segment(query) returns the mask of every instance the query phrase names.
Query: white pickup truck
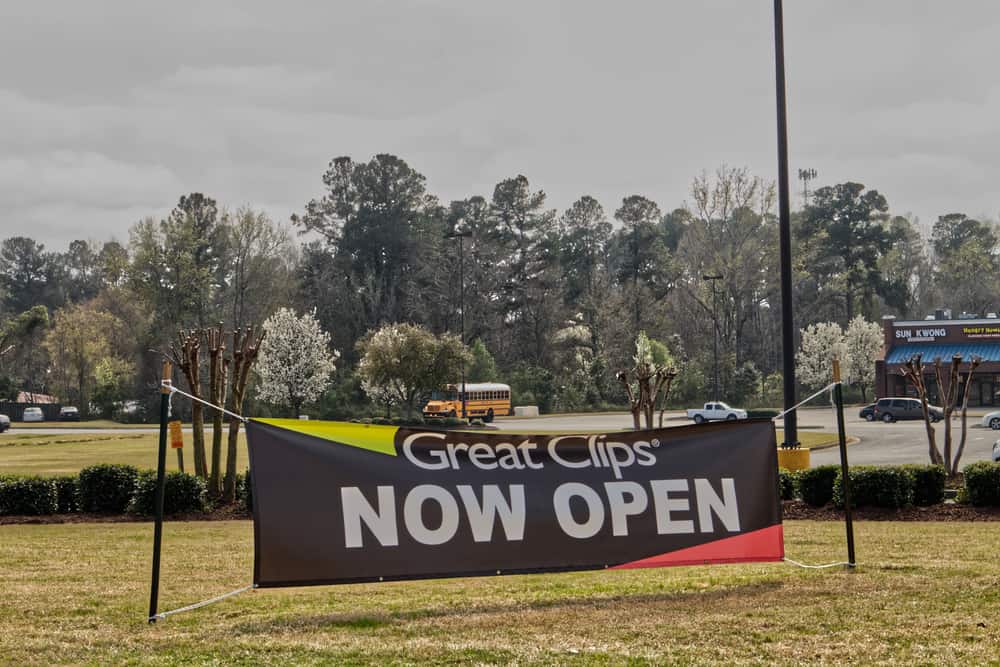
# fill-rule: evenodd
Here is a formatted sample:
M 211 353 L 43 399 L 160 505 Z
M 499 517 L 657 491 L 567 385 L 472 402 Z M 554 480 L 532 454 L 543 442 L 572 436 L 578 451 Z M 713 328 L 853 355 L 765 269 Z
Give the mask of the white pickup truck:
M 730 407 L 726 404 L 721 402 L 707 402 L 702 409 L 687 409 L 687 416 L 688 418 L 699 424 L 713 420 L 726 420 L 730 421 L 740 419 L 747 419 L 748 416 L 746 410 L 739 409 Z

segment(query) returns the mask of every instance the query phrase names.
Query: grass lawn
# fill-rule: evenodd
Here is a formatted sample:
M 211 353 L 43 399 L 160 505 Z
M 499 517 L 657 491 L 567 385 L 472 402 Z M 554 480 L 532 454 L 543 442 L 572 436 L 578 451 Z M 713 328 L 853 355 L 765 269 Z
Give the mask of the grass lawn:
M 123 463 L 149 469 L 155 468 L 157 460 L 158 434 L 152 433 L 74 434 L 69 431 L 57 435 L 7 434 L 0 436 L 0 474 L 32 474 L 47 475 L 72 474 L 89 465 L 100 463 Z M 244 433 L 240 430 L 237 469 L 242 472 L 248 465 Z M 185 471 L 193 471 L 191 433 L 184 433 Z M 174 449 L 167 452 L 168 469 L 177 470 L 177 456 Z M 206 430 L 207 446 L 211 447 L 211 428 Z M 225 462 L 226 430 L 223 440 L 223 463 Z
M 825 663 L 892 664 L 995 664 L 1000 654 L 1000 523 L 856 523 L 859 569 L 804 570 L 777 563 L 558 574 L 262 590 L 146 625 L 152 524 L 143 523 L 0 526 L 0 662 L 11 664 L 529 664 L 808 664 Z M 250 522 L 167 523 L 165 530 L 161 609 L 171 609 L 247 584 L 252 571 Z M 828 522 L 790 522 L 785 526 L 788 557 L 812 563 L 844 559 L 843 524 Z

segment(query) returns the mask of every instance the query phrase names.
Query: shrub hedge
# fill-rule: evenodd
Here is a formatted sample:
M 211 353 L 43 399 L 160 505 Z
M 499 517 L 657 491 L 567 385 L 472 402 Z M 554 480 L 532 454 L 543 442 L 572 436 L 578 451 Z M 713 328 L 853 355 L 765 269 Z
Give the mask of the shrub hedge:
M 84 512 L 107 513 L 121 513 L 125 512 L 134 493 L 139 472 L 135 466 L 119 464 L 101 464 L 83 468 L 78 475 L 78 501 L 80 510 Z
M 468 424 L 463 420 L 459 418 L 445 417 L 433 417 L 395 418 L 376 417 L 370 418 L 350 419 L 351 423 L 382 425 L 391 425 L 403 427 L 419 427 L 423 426 L 444 427 L 464 426 Z
M 246 511 L 252 514 L 253 508 L 252 487 L 249 468 L 245 474 L 241 474 L 237 476 L 237 499 Z
M 33 515 L 75 512 L 134 513 L 150 516 L 155 510 L 155 472 L 140 471 L 131 466 L 106 464 L 84 468 L 79 475 L 47 478 L 32 476 L 0 476 L 0 514 Z M 943 467 L 930 465 L 906 465 L 902 466 L 855 466 L 851 468 L 853 505 L 896 508 L 911 504 L 925 506 L 940 503 L 944 497 L 945 475 Z M 842 484 L 839 465 L 828 465 L 797 472 L 779 469 L 779 494 L 784 501 L 798 496 L 809 505 L 822 506 L 831 501 L 838 507 L 843 507 Z M 206 482 L 192 475 L 171 471 L 165 479 L 165 513 L 196 512 L 208 509 Z M 959 494 L 973 504 L 1000 506 L 1000 463 L 978 462 L 965 467 L 965 487 Z M 252 493 L 248 471 L 237 478 L 237 500 L 248 512 L 252 512 Z
M 23 515 L 38 515 L 53 514 L 58 510 L 57 491 L 55 482 L 50 478 L 43 478 L 35 476 L 28 477 L 8 477 L 0 478 L 0 514 Z
M 164 482 L 164 514 L 173 514 L 205 511 L 207 504 L 207 483 L 202 479 L 194 475 L 177 471 L 167 473 Z M 144 515 L 155 514 L 157 479 L 155 471 L 142 471 L 137 478 L 132 496 L 127 508 L 129 513 Z
M 417 427 L 425 425 L 425 419 L 419 415 L 414 417 L 403 417 L 393 418 L 391 421 L 392 425 L 404 427 Z
M 79 510 L 79 504 L 78 500 L 79 490 L 78 476 L 60 476 L 52 479 L 56 485 L 58 508 L 58 513 L 71 513 Z
M 779 492 L 781 500 L 794 500 L 797 494 L 797 475 L 794 471 L 790 471 L 783 468 L 779 468 Z
M 818 507 L 825 505 L 833 498 L 834 482 L 838 475 L 840 467 L 836 465 L 823 465 L 803 470 L 798 473 L 798 481 L 799 493 L 803 501 L 810 505 Z
M 987 462 L 983 461 L 971 464 L 964 468 L 965 488 L 969 502 L 976 506 L 990 505 L 995 506 L 1000 505 L 1000 463 Z
M 850 468 L 851 484 L 852 507 L 869 506 L 891 508 L 899 508 L 912 504 L 914 497 L 914 478 L 903 466 L 854 466 Z M 835 506 L 844 508 L 843 480 L 839 470 L 834 481 L 833 500 Z
M 938 504 L 943 501 L 946 481 L 946 473 L 943 465 L 919 465 L 914 464 L 900 466 L 910 474 L 913 480 L 913 504 L 920 506 L 929 506 Z

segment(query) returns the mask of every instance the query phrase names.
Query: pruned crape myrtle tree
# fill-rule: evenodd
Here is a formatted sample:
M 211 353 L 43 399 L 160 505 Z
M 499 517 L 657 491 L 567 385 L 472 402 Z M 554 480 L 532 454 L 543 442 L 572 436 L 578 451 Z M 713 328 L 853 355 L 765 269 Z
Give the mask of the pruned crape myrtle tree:
M 207 328 L 202 332 L 207 342 L 210 363 L 209 371 L 210 402 L 215 405 L 224 406 L 226 402 L 226 382 L 230 359 L 225 357 L 225 336 L 222 323 L 215 328 Z M 217 496 L 221 491 L 221 470 L 223 413 L 218 410 L 213 410 L 213 432 L 211 456 L 211 472 L 209 478 L 209 489 L 212 496 Z
M 188 392 L 197 399 L 201 399 L 202 395 L 200 374 L 201 366 L 201 333 L 193 329 L 186 332 L 182 331 L 178 332 L 176 345 L 171 345 L 169 355 L 176 367 L 181 371 L 188 385 Z M 204 414 L 202 402 L 195 399 L 192 403 L 192 445 L 195 468 L 195 474 L 204 479 L 208 480 L 208 470 L 204 438 Z
M 264 339 L 261 344 L 259 361 L 255 369 L 260 381 L 256 395 L 263 401 L 291 408 L 292 414 L 298 416 L 303 405 L 315 402 L 329 385 L 340 353 L 330 349 L 330 335 L 322 329 L 313 312 L 304 313 L 300 318 L 290 308 L 281 308 L 264 322 Z
M 230 388 L 231 410 L 237 414 L 242 414 L 245 394 L 250 372 L 258 358 L 267 331 L 256 331 L 252 324 L 242 331 L 238 328 L 233 330 L 231 335 L 232 357 L 226 360 L 226 364 L 231 370 Z M 236 499 L 236 480 L 237 440 L 241 421 L 235 417 L 230 417 L 227 447 L 227 459 L 223 493 L 223 499 L 230 503 Z M 223 375 L 222 382 L 226 381 Z
M 935 358 L 933 365 L 939 400 L 942 404 L 944 423 L 944 445 L 943 452 L 937 447 L 935 430 L 931 425 L 928 391 L 924 378 L 925 367 L 922 360 L 922 355 L 916 354 L 908 360 L 901 371 L 914 387 L 921 402 L 929 448 L 929 457 L 932 464 L 942 465 L 950 478 L 957 476 L 960 462 L 966 442 L 968 398 L 972 375 L 981 362 L 980 357 L 974 357 L 969 364 L 964 380 L 963 392 L 964 396 L 961 411 L 961 435 L 958 447 L 953 450 L 951 426 L 951 416 L 957 404 L 959 386 L 963 383 L 961 370 L 962 356 L 956 353 L 952 358 L 947 372 L 940 358 Z
M 436 336 L 422 326 L 404 323 L 387 325 L 370 333 L 358 343 L 358 350 L 361 355 L 358 371 L 364 391 L 374 402 L 388 406 L 401 405 L 410 417 L 415 414 L 420 404 L 431 392 L 459 379 L 462 363 L 469 364 L 473 358 L 457 336 L 450 334 Z
M 237 329 L 231 332 L 231 357 L 226 357 L 225 332 L 221 323 L 215 328 L 179 332 L 177 345 L 171 346 L 169 356 L 179 368 L 187 381 L 189 393 L 199 399 L 203 398 L 201 371 L 203 363 L 201 351 L 205 342 L 208 350 L 208 369 L 209 403 L 225 407 L 227 402 L 227 377 L 230 382 L 230 411 L 241 415 L 250 371 L 257 358 L 265 332 L 256 333 L 252 325 L 243 330 Z M 207 459 L 204 438 L 204 415 L 202 403 L 196 399 L 192 404 L 192 433 L 195 474 L 208 482 L 209 493 L 228 502 L 235 500 L 237 444 L 240 419 L 230 417 L 227 453 L 224 474 L 222 460 L 223 412 L 212 409 L 213 435 L 210 468 Z
M 658 427 L 662 429 L 668 400 L 673 381 L 681 371 L 680 365 L 668 346 L 662 342 L 654 339 L 650 339 L 651 350 L 654 364 L 665 369 L 667 374 L 673 373 L 673 377 L 668 377 L 662 389 L 659 393 L 659 404 Z M 654 408 L 657 399 L 654 395 Z
M 653 343 L 644 332 L 640 332 L 635 343 L 636 352 L 633 358 L 633 368 L 618 373 L 617 378 L 624 388 L 628 398 L 635 430 L 641 429 L 640 416 L 644 416 L 647 430 L 653 428 L 653 417 L 658 398 L 661 391 L 668 395 L 677 371 L 674 367 L 656 363 Z M 662 426 L 662 412 L 660 422 Z

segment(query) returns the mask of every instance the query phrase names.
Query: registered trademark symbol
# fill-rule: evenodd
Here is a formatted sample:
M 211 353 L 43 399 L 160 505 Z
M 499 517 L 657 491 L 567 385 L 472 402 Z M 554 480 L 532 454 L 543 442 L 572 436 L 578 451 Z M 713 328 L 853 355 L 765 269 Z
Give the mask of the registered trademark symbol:
M 653 439 L 651 442 L 651 444 L 654 448 L 660 446 L 660 441 L 657 439 Z

